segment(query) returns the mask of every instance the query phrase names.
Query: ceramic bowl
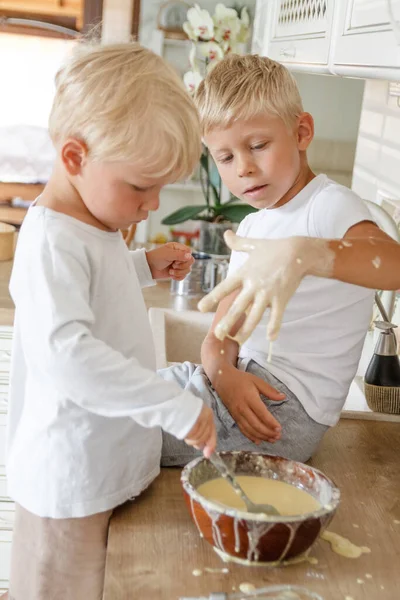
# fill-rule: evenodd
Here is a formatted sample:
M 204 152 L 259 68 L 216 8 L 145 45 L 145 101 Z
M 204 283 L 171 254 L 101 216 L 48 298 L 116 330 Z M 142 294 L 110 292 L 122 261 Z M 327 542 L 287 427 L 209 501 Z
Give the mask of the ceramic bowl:
M 226 508 L 203 497 L 197 490 L 200 485 L 220 476 L 214 466 L 207 459 L 200 457 L 191 462 L 182 470 L 181 481 L 185 498 L 191 516 L 201 536 L 205 538 L 225 560 L 237 562 L 242 564 L 261 563 L 273 566 L 288 564 L 305 559 L 312 546 L 333 518 L 340 500 L 340 493 L 331 480 L 318 470 L 302 463 L 275 456 L 241 451 L 237 452 L 222 452 L 221 455 L 235 474 L 271 478 L 291 484 L 309 493 L 320 502 L 321 508 L 314 512 L 296 516 L 277 516 L 249 513 L 230 508 Z

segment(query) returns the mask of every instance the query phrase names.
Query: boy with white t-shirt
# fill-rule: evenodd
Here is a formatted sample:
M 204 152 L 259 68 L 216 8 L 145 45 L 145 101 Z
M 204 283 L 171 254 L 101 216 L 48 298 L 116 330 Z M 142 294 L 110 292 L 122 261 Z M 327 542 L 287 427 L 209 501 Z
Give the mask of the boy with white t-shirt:
M 141 288 L 169 276 L 180 280 L 189 272 L 193 259 L 186 246 L 172 243 L 151 251 L 129 252 L 119 230 L 146 219 L 149 211 L 158 209 L 161 186 L 189 175 L 199 160 L 201 144 L 198 114 L 175 71 L 160 57 L 134 43 L 107 46 L 79 44 L 57 75 L 56 90 L 49 126 L 57 155 L 51 179 L 26 216 L 19 237 L 9 291 L 16 305 L 10 386 L 7 450 L 8 491 L 16 504 L 9 597 L 15 600 L 102 600 L 108 524 L 113 508 L 140 494 L 160 472 L 161 428 L 203 450 L 207 456 L 216 444 L 212 411 L 197 397 L 163 381 L 155 372 L 155 356 L 150 326 Z
M 202 367 L 186 363 L 161 372 L 162 376 L 202 396 L 215 412 L 220 450 L 251 450 L 275 454 L 303 461 L 311 457 L 326 430 L 337 422 L 357 367 L 372 313 L 373 289 L 397 289 L 400 284 L 399 268 L 400 246 L 375 226 L 365 204 L 355 193 L 322 175 L 316 177 L 308 167 L 306 151 L 313 138 L 313 119 L 303 108 L 295 80 L 284 66 L 264 57 L 231 55 L 216 65 L 199 86 L 195 98 L 201 117 L 203 138 L 215 161 L 222 179 L 231 192 L 260 211 L 247 216 L 238 227 L 237 236 L 231 233 L 226 239 L 233 250 L 228 277 L 199 306 L 205 310 L 221 299 L 214 320 L 202 347 Z M 196 453 L 164 434 L 163 465 L 187 463 Z M 281 327 L 272 352 L 266 333 L 268 320 L 270 340 L 276 337 L 281 320 Z

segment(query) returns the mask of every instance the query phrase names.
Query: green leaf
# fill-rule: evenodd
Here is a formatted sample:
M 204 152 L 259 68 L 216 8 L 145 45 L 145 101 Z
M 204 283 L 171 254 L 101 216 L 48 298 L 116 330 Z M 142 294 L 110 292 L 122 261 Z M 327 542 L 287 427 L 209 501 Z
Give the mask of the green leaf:
M 200 162 L 202 167 L 205 171 L 207 173 L 207 177 L 208 177 L 209 169 L 208 155 L 204 153 L 202 153 L 200 158 Z
M 220 207 L 221 204 L 219 194 L 217 189 L 210 179 L 210 186 L 214 196 L 215 204 L 216 207 Z
M 255 212 L 259 210 L 245 204 L 230 204 L 226 203 L 218 208 L 218 214 L 222 216 L 226 219 L 234 223 L 238 223 L 242 221 L 248 214 Z
M 163 219 L 162 222 L 163 225 L 173 225 L 177 224 L 182 223 L 188 220 L 193 219 L 199 215 L 208 208 L 207 205 L 187 206 L 179 209 Z
M 225 205 L 223 206 L 230 204 L 237 202 L 237 204 L 240 200 L 236 196 L 232 195 L 231 195 L 229 200 L 223 204 Z
M 217 190 L 220 186 L 221 179 L 217 168 L 215 163 L 213 159 L 211 157 L 210 162 L 210 175 L 209 173 L 210 180 L 213 186 L 214 186 Z

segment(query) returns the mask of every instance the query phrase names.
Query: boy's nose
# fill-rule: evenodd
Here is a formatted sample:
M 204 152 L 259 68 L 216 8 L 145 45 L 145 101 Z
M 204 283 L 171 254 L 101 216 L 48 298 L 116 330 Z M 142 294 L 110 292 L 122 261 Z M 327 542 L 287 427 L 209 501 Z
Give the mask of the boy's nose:
M 237 175 L 240 177 L 245 177 L 250 175 L 254 173 L 255 172 L 255 168 L 253 163 L 249 160 L 241 160 L 243 161 L 238 161 L 237 171 Z
M 156 194 L 152 195 L 152 197 L 147 200 L 146 205 L 147 210 L 154 211 L 158 210 L 160 201 L 159 198 L 159 193 L 157 192 Z

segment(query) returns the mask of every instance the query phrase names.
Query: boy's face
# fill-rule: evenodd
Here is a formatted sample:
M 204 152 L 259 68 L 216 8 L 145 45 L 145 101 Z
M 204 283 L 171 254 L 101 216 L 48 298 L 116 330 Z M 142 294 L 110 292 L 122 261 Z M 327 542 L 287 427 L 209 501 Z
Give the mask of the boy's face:
M 149 212 L 157 210 L 159 206 L 159 196 L 161 188 L 170 180 L 159 178 L 155 179 L 142 175 L 143 171 L 137 164 L 133 165 L 129 163 L 117 162 L 112 163 L 87 161 L 82 165 L 79 177 L 76 181 L 76 187 L 88 211 L 101 223 L 111 230 L 122 229 L 127 229 L 130 225 L 147 219 Z
M 205 141 L 217 166 L 223 182 L 233 194 L 258 209 L 282 206 L 298 193 L 303 172 L 307 166 L 304 152 L 313 138 L 313 121 L 310 115 L 303 113 L 291 131 L 280 117 L 264 114 L 245 121 L 241 120 L 236 121 L 228 128 L 214 129 L 205 136 Z

